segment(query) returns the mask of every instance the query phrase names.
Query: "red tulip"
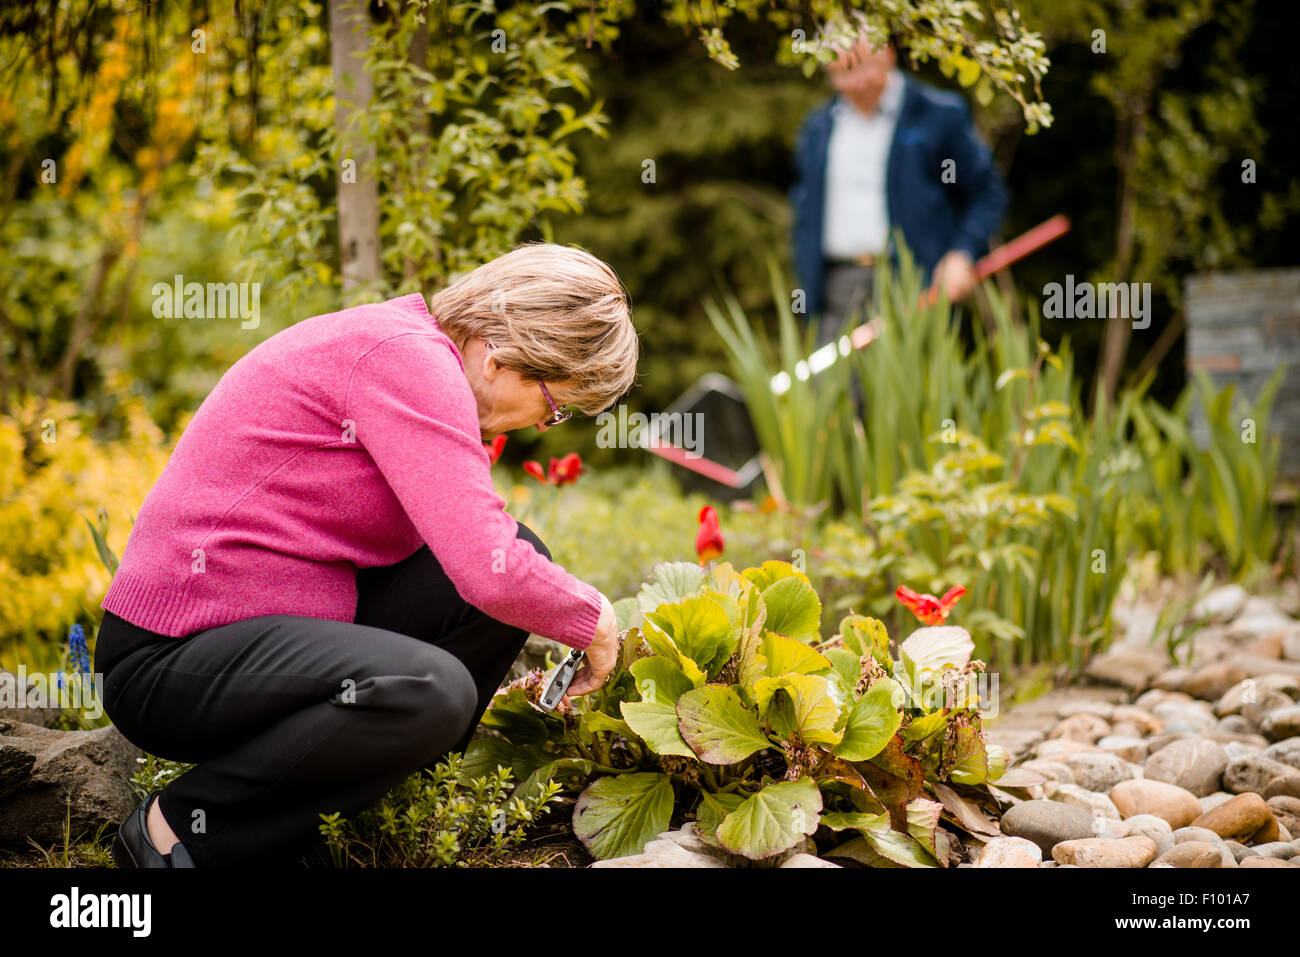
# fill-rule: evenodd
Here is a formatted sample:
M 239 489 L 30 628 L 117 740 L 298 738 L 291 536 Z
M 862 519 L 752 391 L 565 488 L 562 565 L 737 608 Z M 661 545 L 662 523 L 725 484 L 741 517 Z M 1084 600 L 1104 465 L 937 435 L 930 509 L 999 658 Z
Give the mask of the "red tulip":
M 719 524 L 716 510 L 710 506 L 704 506 L 699 513 L 700 526 L 696 538 L 696 549 L 702 565 L 709 561 L 722 555 L 725 545 Z
M 524 471 L 533 477 L 542 484 L 550 484 L 545 472 L 540 464 L 534 460 L 524 461 L 523 467 Z
M 925 625 L 942 625 L 946 620 L 953 606 L 966 592 L 965 586 L 953 586 L 941 599 L 927 593 L 919 594 L 903 585 L 896 590 L 896 597 Z
M 504 434 L 499 435 L 490 443 L 484 443 L 484 447 L 490 459 L 490 463 L 495 464 L 501 455 L 508 437 Z
M 584 469 L 579 455 L 575 451 L 558 460 L 551 458 L 549 477 L 551 484 L 560 485 L 567 485 L 576 483 Z

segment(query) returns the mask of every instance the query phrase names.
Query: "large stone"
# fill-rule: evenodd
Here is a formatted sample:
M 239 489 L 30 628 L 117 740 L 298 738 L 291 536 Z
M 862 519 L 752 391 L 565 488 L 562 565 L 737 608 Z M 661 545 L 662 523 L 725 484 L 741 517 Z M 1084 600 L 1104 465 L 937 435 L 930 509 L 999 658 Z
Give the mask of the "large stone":
M 1218 700 L 1231 688 L 1249 677 L 1248 673 L 1238 666 L 1228 661 L 1221 661 L 1205 665 L 1195 671 L 1183 684 L 1179 690 L 1201 699 Z
M 1271 857 L 1283 860 L 1290 860 L 1295 854 L 1295 848 L 1288 842 L 1272 842 L 1257 844 L 1253 849 L 1258 856 Z
M 1223 866 L 1223 855 L 1218 845 L 1214 843 L 1195 841 L 1188 841 L 1179 843 L 1155 859 L 1155 864 L 1163 864 L 1179 868 L 1217 868 Z
M 1145 761 L 1149 752 L 1149 747 L 1143 739 L 1135 737 L 1108 735 L 1095 743 L 1105 753 L 1113 754 L 1128 762 L 1140 763 Z
M 1257 702 L 1261 694 L 1266 691 L 1276 691 L 1293 700 L 1300 696 L 1300 679 L 1290 675 L 1268 674 L 1255 678 L 1248 678 L 1227 690 L 1215 705 L 1215 712 L 1221 716 L 1240 713 L 1244 702 Z
M 1134 777 L 1133 773 L 1125 761 L 1113 754 L 1097 753 L 1077 753 L 1064 756 L 1064 761 L 1074 774 L 1076 784 L 1089 791 L 1106 792 L 1119 782 Z
M 1043 800 L 1032 800 L 1023 802 L 1008 809 L 1001 819 L 1001 829 L 1004 835 L 1024 838 L 1035 843 L 1046 855 L 1059 842 L 1089 837 L 1092 833 L 1092 818 L 1087 811 L 1053 801 Z
M 12 706 L 0 706 L 0 722 L 17 722 L 51 729 L 61 713 L 61 709 L 53 707 L 28 706 L 48 698 L 40 687 L 33 688 L 34 683 L 24 672 L 21 683 L 19 674 L 0 668 L 0 701 L 13 702 Z
M 1049 734 L 1049 739 L 1063 739 L 1081 741 L 1093 745 L 1101 738 L 1110 733 L 1110 726 L 1105 720 L 1093 714 L 1081 713 L 1069 716 L 1058 722 Z
M 1125 648 L 1113 650 L 1092 658 L 1084 670 L 1088 677 L 1101 683 L 1119 685 L 1133 691 L 1140 691 L 1167 667 L 1167 657 L 1162 653 L 1138 649 Z
M 1044 798 L 1086 810 L 1093 819 L 1098 817 L 1120 819 L 1120 815 L 1113 803 L 1105 794 L 1090 791 L 1076 785 L 1050 781 L 1043 786 Z
M 1198 734 L 1203 734 L 1214 729 L 1217 721 L 1209 705 L 1195 704 L 1164 703 L 1156 706 L 1155 714 L 1165 722 L 1166 733 L 1182 731 Z
M 1156 856 L 1156 843 L 1143 835 L 1119 839 L 1102 839 L 1094 838 L 1065 841 L 1055 846 L 1051 854 L 1058 864 L 1092 868 L 1145 868 Z
M 1242 860 L 1239 866 L 1243 868 L 1270 867 L 1293 868 L 1299 866 L 1291 861 L 1283 861 L 1275 858 L 1253 855 Z
M 1039 845 L 1027 839 L 1016 837 L 1003 837 L 994 839 L 987 844 L 975 865 L 978 868 L 1037 868 L 1043 859 L 1043 853 Z
M 1171 692 L 1153 688 L 1144 692 L 1133 701 L 1133 706 L 1142 710 L 1148 710 L 1162 703 L 1173 702 L 1190 703 L 1196 700 L 1189 695 L 1179 692 Z M 1118 708 L 1114 721 L 1123 720 L 1118 713 Z
M 1073 771 L 1065 764 L 1059 761 L 1037 760 L 1031 760 L 1015 766 L 1019 769 L 1040 775 L 1048 781 L 1053 781 L 1071 784 L 1075 783 Z
M 1267 785 L 1275 778 L 1294 775 L 1300 779 L 1300 772 L 1288 765 L 1265 757 L 1261 754 L 1252 754 L 1231 760 L 1226 767 L 1223 774 L 1224 789 L 1237 794 L 1248 792 L 1262 793 Z
M 138 802 L 129 783 L 141 752 L 110 725 L 89 731 L 60 731 L 14 721 L 0 721 L 0 844 L 30 850 L 29 838 L 44 846 L 63 843 L 66 820 L 72 835 L 96 833 L 102 827 L 115 828 L 128 816 Z
M 1300 798 L 1288 796 L 1279 796 L 1266 799 L 1266 804 L 1276 819 L 1280 827 L 1285 827 L 1288 832 L 1294 836 L 1300 833 Z
M 690 851 L 681 845 L 670 840 L 656 839 L 646 843 L 641 854 L 632 855 L 596 861 L 590 866 L 594 868 L 724 868 L 728 866 L 713 856 Z
M 1191 614 L 1194 619 L 1212 622 L 1228 622 L 1235 618 L 1242 610 L 1249 596 L 1242 586 L 1235 584 L 1229 584 L 1212 589 L 1193 606 Z
M 1098 837 L 1113 837 L 1146 836 L 1156 844 L 1157 854 L 1162 853 L 1174 845 L 1173 831 L 1168 822 L 1158 816 L 1150 814 L 1140 814 L 1118 822 L 1104 821 L 1107 833 L 1096 833 Z
M 1236 735 L 1252 735 L 1258 732 L 1258 727 L 1240 714 L 1228 714 L 1220 719 L 1216 728 L 1220 732 Z
M 1300 771 L 1300 737 L 1292 737 L 1275 742 L 1268 746 L 1263 753 L 1266 758 L 1288 765 L 1295 769 Z
M 1115 711 L 1116 705 L 1108 701 L 1084 699 L 1084 700 L 1067 701 L 1059 707 L 1057 713 L 1060 718 L 1066 718 L 1080 714 L 1094 715 L 1108 722 Z
M 1294 703 L 1286 693 L 1270 688 L 1260 688 L 1252 695 L 1243 697 L 1240 714 L 1259 729 L 1268 721 L 1273 713 L 1293 707 Z
M 1291 773 L 1284 776 L 1273 778 L 1265 787 L 1261 794 L 1266 800 L 1277 796 L 1285 796 L 1300 797 L 1300 774 Z
M 1198 797 L 1213 793 L 1219 788 L 1222 775 L 1229 762 L 1229 757 L 1221 745 L 1203 739 L 1186 739 L 1171 743 L 1148 758 L 1144 765 L 1144 778 L 1174 784 L 1187 790 Z
M 1269 823 L 1274 821 L 1272 813 L 1262 798 L 1257 794 L 1245 792 L 1201 815 L 1192 822 L 1192 826 L 1211 830 L 1223 838 L 1245 842 Z
M 1163 722 L 1157 717 L 1145 708 L 1133 706 L 1117 706 L 1112 717 L 1112 730 L 1114 730 L 1114 725 L 1122 722 L 1135 725 L 1138 729 L 1138 736 L 1145 737 L 1161 732 L 1163 728 Z
M 1275 742 L 1294 737 L 1300 736 L 1300 705 L 1293 705 L 1285 707 L 1281 707 L 1269 713 L 1261 723 L 1261 730 L 1266 737 Z
M 1089 743 L 1068 739 L 1054 739 L 1040 742 L 1035 749 L 1035 755 L 1038 760 L 1061 761 L 1071 755 L 1083 753 L 1101 754 L 1100 749 Z
M 1193 822 L 1202 812 L 1197 797 L 1185 789 L 1165 782 L 1144 780 L 1128 780 L 1117 783 L 1108 794 L 1124 818 L 1142 814 L 1153 814 L 1165 820 L 1173 828 L 1183 827 Z
M 1222 791 L 1216 791 L 1215 793 L 1199 798 L 1199 802 L 1202 808 L 1202 813 L 1206 812 L 1232 799 L 1235 795 Z

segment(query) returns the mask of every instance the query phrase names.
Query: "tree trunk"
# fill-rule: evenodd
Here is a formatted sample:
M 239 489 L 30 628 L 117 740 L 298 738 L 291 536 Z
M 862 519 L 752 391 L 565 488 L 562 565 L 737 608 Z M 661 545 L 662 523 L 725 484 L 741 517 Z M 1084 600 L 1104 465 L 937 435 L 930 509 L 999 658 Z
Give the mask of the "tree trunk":
M 1129 282 L 1135 246 L 1136 187 L 1135 174 L 1138 146 L 1144 137 L 1150 99 L 1145 97 L 1140 105 L 1125 119 L 1126 135 L 1121 135 L 1118 154 L 1120 176 L 1114 283 Z M 1108 316 L 1102 345 L 1097 379 L 1094 385 L 1094 411 L 1113 404 L 1131 337 L 1131 316 Z
M 373 97 L 373 83 L 361 59 L 368 48 L 366 31 L 369 21 L 365 0 L 330 0 L 331 60 L 336 104 L 335 121 L 341 148 L 338 193 L 340 260 L 344 295 L 356 286 L 380 279 L 378 189 L 375 174 L 375 150 L 359 132 L 349 132 L 348 123 L 353 116 L 367 112 Z M 347 159 L 355 164 L 354 175 L 350 174 Z

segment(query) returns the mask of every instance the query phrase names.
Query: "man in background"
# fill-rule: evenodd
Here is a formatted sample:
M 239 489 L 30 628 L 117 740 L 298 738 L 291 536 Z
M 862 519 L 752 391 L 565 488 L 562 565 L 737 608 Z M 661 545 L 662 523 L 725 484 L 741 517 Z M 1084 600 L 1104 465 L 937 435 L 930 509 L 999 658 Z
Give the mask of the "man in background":
M 987 251 L 989 238 L 999 227 L 1007 206 L 1007 191 L 987 146 L 978 137 L 965 99 L 902 74 L 893 45 L 875 49 L 862 31 L 854 45 L 825 67 L 836 95 L 806 117 L 798 136 L 795 158 L 797 178 L 792 190 L 794 264 L 803 289 L 809 322 L 820 316 L 818 345 L 833 340 L 848 313 L 869 300 L 874 266 L 886 255 L 897 262 L 891 231 L 899 228 L 928 284 L 946 290 L 950 301 L 962 301 L 976 286 L 975 261 Z

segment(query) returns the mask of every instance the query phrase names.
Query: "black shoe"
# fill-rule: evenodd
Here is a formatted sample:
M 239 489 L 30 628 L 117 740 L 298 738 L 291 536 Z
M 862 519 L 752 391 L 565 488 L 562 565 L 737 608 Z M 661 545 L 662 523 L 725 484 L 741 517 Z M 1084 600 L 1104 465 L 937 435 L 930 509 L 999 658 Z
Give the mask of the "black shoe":
M 150 807 L 157 798 L 157 792 L 146 797 L 122 824 L 112 846 L 112 857 L 119 868 L 196 868 L 188 851 L 178 840 L 171 853 L 165 855 L 160 853 L 149 837 L 147 826 L 147 818 Z

